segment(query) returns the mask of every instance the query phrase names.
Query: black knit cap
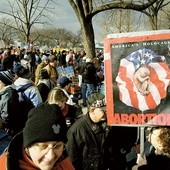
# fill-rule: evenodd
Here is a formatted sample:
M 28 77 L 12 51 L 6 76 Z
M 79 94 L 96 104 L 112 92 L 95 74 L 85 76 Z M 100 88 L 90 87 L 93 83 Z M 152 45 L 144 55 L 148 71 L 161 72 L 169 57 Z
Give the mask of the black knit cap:
M 24 148 L 28 147 L 35 143 L 41 142 L 54 141 L 63 141 L 64 143 L 67 141 L 66 132 L 67 134 L 67 129 L 64 116 L 63 116 L 59 107 L 55 104 L 50 105 L 48 104 L 44 104 L 40 106 L 33 109 L 29 112 L 28 119 L 24 129 L 23 130 L 23 142 Z

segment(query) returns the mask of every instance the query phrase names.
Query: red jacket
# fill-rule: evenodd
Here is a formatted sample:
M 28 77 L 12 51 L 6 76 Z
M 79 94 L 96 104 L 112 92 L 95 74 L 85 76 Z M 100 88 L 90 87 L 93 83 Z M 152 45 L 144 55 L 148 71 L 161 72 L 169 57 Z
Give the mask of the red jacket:
M 21 170 L 20 166 L 19 165 L 19 160 L 22 159 L 22 137 L 22 132 L 20 133 L 14 137 L 12 141 L 9 146 L 8 151 L 6 152 L 0 156 L 0 170 Z M 75 170 L 75 169 L 72 164 L 69 158 L 67 157 L 65 157 L 59 164 L 55 170 Z M 28 169 L 30 170 L 29 167 Z

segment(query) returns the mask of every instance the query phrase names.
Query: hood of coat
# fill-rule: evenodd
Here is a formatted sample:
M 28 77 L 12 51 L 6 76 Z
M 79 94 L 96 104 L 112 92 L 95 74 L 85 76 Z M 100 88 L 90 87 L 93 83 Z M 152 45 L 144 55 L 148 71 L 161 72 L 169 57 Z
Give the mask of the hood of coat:
M 29 84 L 33 84 L 33 82 L 31 80 L 19 77 L 19 78 L 15 80 L 14 85 L 15 85 L 17 90 L 21 88 L 21 86 L 24 86 Z
M 10 143 L 9 147 L 8 148 L 7 163 L 6 161 L 7 165 L 7 169 L 10 170 L 19 169 L 19 162 L 18 160 L 22 158 L 22 154 L 23 138 L 23 133 L 21 132 L 15 136 Z

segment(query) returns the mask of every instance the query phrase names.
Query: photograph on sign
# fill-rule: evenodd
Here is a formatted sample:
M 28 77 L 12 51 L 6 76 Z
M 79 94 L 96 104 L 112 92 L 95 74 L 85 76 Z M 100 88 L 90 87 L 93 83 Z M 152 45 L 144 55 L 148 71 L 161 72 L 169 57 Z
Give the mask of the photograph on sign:
M 139 36 L 136 40 L 134 37 L 118 38 L 111 38 L 110 41 L 107 41 L 110 48 L 110 59 L 112 86 L 112 94 L 110 92 L 110 86 L 108 89 L 108 83 L 106 83 L 106 95 L 108 91 L 108 93 L 113 96 L 112 111 L 109 112 L 110 116 L 109 117 L 111 124 L 132 125 L 160 125 L 166 125 L 170 124 L 170 90 L 169 86 L 170 82 L 170 72 L 169 68 L 170 64 L 170 34 L 166 34 L 169 39 L 162 38 L 162 34 L 154 34 L 154 37 L 151 33 L 152 36 L 148 35 Z M 106 68 L 106 80 L 109 74 Z M 106 62 L 106 67 L 108 66 Z

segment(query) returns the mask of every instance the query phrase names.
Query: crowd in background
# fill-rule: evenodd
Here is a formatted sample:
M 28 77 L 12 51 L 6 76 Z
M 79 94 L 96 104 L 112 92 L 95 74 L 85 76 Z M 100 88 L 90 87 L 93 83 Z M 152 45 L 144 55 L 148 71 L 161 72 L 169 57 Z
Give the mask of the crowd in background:
M 34 169 L 51 170 L 49 169 L 66 170 L 72 169 L 81 170 L 128 170 L 132 169 L 147 170 L 156 170 L 160 169 L 169 170 L 170 164 L 170 127 L 152 127 L 150 130 L 146 129 L 149 133 L 145 139 L 145 148 L 144 153 L 140 156 L 139 151 L 138 128 L 134 127 L 109 127 L 107 124 L 105 95 L 102 88 L 104 84 L 104 57 L 102 51 L 96 51 L 94 58 L 89 58 L 83 50 L 76 52 L 72 50 L 67 51 L 65 50 L 57 52 L 52 50 L 40 52 L 39 48 L 31 51 L 26 50 L 19 47 L 15 48 L 11 47 L 0 50 L 0 147 L 0 168 L 3 169 Z M 78 80 L 77 85 L 81 91 L 81 100 L 69 91 L 73 81 L 70 77 L 62 76 L 58 73 L 58 67 L 67 67 L 72 66 L 74 70 L 74 75 Z M 83 113 L 82 108 L 87 106 L 87 113 Z

